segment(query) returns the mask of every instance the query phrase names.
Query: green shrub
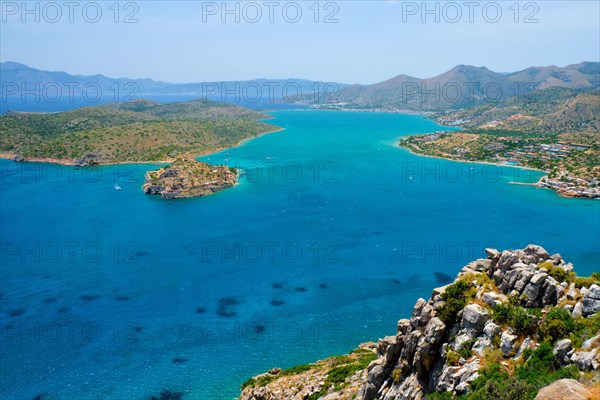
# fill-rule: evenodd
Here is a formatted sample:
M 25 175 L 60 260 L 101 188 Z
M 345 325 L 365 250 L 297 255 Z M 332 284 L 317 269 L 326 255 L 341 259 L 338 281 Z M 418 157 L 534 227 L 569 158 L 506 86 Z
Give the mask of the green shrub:
M 282 371 L 282 375 L 294 375 L 302 373 L 307 371 L 313 368 L 315 366 L 311 364 L 301 364 L 303 365 L 298 365 L 288 369 Z
M 254 378 L 250 378 L 243 383 L 242 383 L 241 388 L 242 392 L 246 387 L 252 387 L 256 384 L 256 380 Z
M 582 328 L 572 317 L 570 313 L 561 307 L 555 307 L 550 310 L 540 324 L 539 331 L 541 336 L 551 343 L 553 343 L 562 338 L 566 338 L 572 333 L 576 332 Z
M 548 274 L 559 282 L 564 282 L 571 283 L 575 277 L 575 273 L 566 271 L 561 267 L 555 266 L 550 262 L 551 266 L 546 268 L 548 269 Z M 548 262 L 550 261 L 545 261 Z
M 506 324 L 513 328 L 518 334 L 527 335 L 535 333 L 536 329 L 536 323 L 539 318 L 535 315 L 540 313 L 538 309 L 527 309 L 513 304 L 503 305 L 497 305 L 493 312 L 492 317 L 495 323 Z
M 447 360 L 448 363 L 452 365 L 457 365 L 458 363 L 460 358 L 460 354 L 457 352 L 453 350 L 449 350 L 446 356 Z
M 358 359 L 352 363 L 332 368 L 327 374 L 327 378 L 325 379 L 324 384 L 320 391 L 307 397 L 307 400 L 314 400 L 318 399 L 326 394 L 329 388 L 333 386 L 336 391 L 341 389 L 346 379 L 357 372 L 365 369 L 373 360 L 377 358 L 377 354 L 365 349 L 358 349 L 352 352 L 352 353 L 361 355 Z
M 243 390 L 247 387 L 259 387 L 264 386 L 273 381 L 278 377 L 275 375 L 264 375 L 256 378 L 251 378 L 246 381 L 241 385 L 241 389 Z
M 508 324 L 510 317 L 511 306 L 509 305 L 499 304 L 494 310 L 492 316 L 493 321 L 500 324 Z
M 514 307 L 511 317 L 511 325 L 517 333 L 526 335 L 535 332 L 536 327 L 534 323 L 535 317 L 530 314 L 528 310 L 522 307 Z
M 393 382 L 397 383 L 398 382 L 399 382 L 402 377 L 402 369 L 400 368 L 395 368 L 392 372 L 391 377 L 392 375 Z
M 354 364 L 350 364 L 342 366 L 336 367 L 329 371 L 326 379 L 326 383 L 329 383 L 335 385 L 343 383 L 350 376 L 359 370 L 358 365 Z
M 515 374 L 518 377 L 529 382 L 536 383 L 542 380 L 545 380 L 547 375 L 555 371 L 555 359 L 552 346 L 548 343 L 544 342 L 539 347 L 539 348 L 533 351 L 529 349 L 522 354 L 526 360 L 523 364 L 516 369 Z
M 465 359 L 467 359 L 471 357 L 473 353 L 472 348 L 474 344 L 476 341 L 476 339 L 470 339 L 462 344 L 458 352 L 460 356 L 464 358 Z
M 575 278 L 574 282 L 576 287 L 580 289 L 583 287 L 589 288 L 591 285 L 600 283 L 598 279 L 597 279 L 593 276 L 589 276 L 591 277 L 579 277 Z
M 543 342 L 537 350 L 526 349 L 523 354 L 526 360 L 523 365 L 517 367 L 515 372 L 512 376 L 498 364 L 494 364 L 480 371 L 480 375 L 470 385 L 471 391 L 460 399 L 473 400 L 533 400 L 540 388 L 556 380 L 566 378 L 576 379 L 580 374 L 576 366 L 572 366 L 560 369 L 556 369 L 555 359 L 552 353 L 552 346 Z
M 454 396 L 449 392 L 435 392 L 437 393 L 432 393 L 427 395 L 425 398 L 427 400 L 450 400 L 454 398 Z
M 455 322 L 457 314 L 465 307 L 468 301 L 473 295 L 474 286 L 470 283 L 460 280 L 455 283 L 450 285 L 449 285 L 441 295 L 442 299 L 445 303 L 438 309 L 438 316 L 445 324 L 451 324 Z
M 486 380 L 483 386 L 467 394 L 464 398 L 468 400 L 488 400 L 492 399 L 497 400 L 528 400 L 534 398 L 538 389 L 533 385 L 514 377 L 509 376 L 502 380 Z

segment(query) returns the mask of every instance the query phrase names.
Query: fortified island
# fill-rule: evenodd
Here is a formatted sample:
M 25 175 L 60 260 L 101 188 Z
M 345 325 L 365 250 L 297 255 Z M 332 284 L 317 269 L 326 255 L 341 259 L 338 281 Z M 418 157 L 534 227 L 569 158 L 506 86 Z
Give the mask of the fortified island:
M 430 300 L 418 299 L 409 318 L 399 320 L 395 334 L 381 339 L 376 343 L 364 343 L 349 354 L 283 370 L 276 368 L 250 379 L 243 384 L 240 400 L 376 400 L 447 400 L 455 398 L 470 400 L 496 399 L 503 400 L 590 400 L 600 398 L 600 272 L 588 277 L 577 277 L 573 271 L 573 265 L 564 261 L 560 254 L 550 255 L 540 246 L 530 245 L 522 250 L 486 250 L 487 258 L 473 261 L 462 269 L 452 284 L 434 289 Z
M 197 161 L 190 157 L 182 156 L 178 156 L 172 164 L 157 170 L 147 172 L 145 176 L 145 182 L 141 189 L 147 194 L 152 195 L 159 195 L 164 199 L 171 199 L 197 197 L 209 195 L 234 186 L 237 182 L 237 170 L 224 166 L 213 166 L 209 164 Z

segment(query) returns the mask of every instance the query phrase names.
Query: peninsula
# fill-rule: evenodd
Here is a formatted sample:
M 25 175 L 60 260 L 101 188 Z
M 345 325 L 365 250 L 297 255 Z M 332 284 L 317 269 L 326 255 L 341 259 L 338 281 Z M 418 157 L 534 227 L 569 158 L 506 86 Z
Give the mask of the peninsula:
M 199 100 L 162 104 L 147 100 L 136 100 L 125 103 L 117 103 L 94 107 L 86 107 L 59 113 L 10 113 L 0 117 L 0 157 L 23 161 L 55 162 L 67 165 L 86 166 L 122 163 L 157 162 L 170 162 L 183 153 L 199 156 L 237 145 L 241 141 L 281 129 L 276 126 L 259 121 L 269 119 L 268 115 L 230 104 Z
M 600 116 L 597 111 L 600 106 L 600 94 L 598 90 L 585 92 L 562 88 L 550 88 L 495 104 L 491 104 L 440 113 L 433 116 L 440 124 L 463 128 L 459 131 L 442 131 L 403 138 L 399 144 L 417 154 L 432 156 L 461 161 L 488 162 L 502 165 L 521 166 L 545 171 L 547 175 L 541 178 L 537 186 L 551 189 L 566 197 L 600 198 Z
M 148 171 L 145 176 L 145 184 L 141 187 L 145 193 L 151 195 L 159 195 L 164 199 L 171 199 L 197 197 L 211 194 L 234 186 L 237 181 L 237 170 L 224 166 L 214 166 L 201 162 L 197 161 L 190 157 L 178 156 L 172 164 L 158 170 L 152 171 Z
M 243 384 L 240 400 L 320 399 L 335 400 L 418 400 L 422 399 L 445 400 L 456 398 L 468 400 L 490 399 L 509 400 L 555 400 L 561 390 L 580 393 L 578 397 L 567 398 L 581 400 L 597 398 L 600 392 L 600 273 L 587 277 L 577 277 L 573 271 L 573 265 L 563 260 L 559 254 L 550 255 L 541 246 L 529 245 L 525 249 L 499 251 L 487 248 L 487 258 L 474 261 L 465 266 L 451 284 L 433 290 L 431 299 L 418 299 L 409 318 L 398 321 L 397 332 L 374 343 L 363 344 L 349 354 L 284 370 L 276 368 L 250 379 Z

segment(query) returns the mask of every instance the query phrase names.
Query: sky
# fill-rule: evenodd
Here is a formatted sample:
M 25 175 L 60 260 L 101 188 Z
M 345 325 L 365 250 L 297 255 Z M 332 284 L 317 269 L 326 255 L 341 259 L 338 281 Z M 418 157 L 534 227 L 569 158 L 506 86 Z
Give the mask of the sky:
M 176 83 L 263 78 L 301 78 L 334 82 L 370 84 L 403 74 L 424 78 L 435 76 L 459 64 L 485 66 L 497 72 L 510 72 L 533 66 L 558 65 L 600 60 L 600 1 L 458 1 L 454 2 L 370 1 L 248 1 L 224 3 L 220 1 L 83 1 L 60 2 L 1 1 L 0 6 L 0 60 L 20 62 L 39 69 L 87 75 L 100 74 L 112 77 L 147 78 Z

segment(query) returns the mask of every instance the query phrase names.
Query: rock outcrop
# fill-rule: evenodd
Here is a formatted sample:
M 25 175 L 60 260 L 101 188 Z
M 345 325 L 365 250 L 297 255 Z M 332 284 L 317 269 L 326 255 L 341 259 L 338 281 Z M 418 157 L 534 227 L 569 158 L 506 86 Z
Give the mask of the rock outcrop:
M 159 195 L 165 199 L 188 198 L 209 195 L 225 189 L 233 187 L 237 181 L 237 172 L 225 166 L 213 166 L 205 163 L 199 162 L 191 158 L 179 157 L 170 165 L 155 171 L 147 171 L 145 178 L 145 182 L 142 188 L 146 194 L 153 195 Z
M 501 364 L 524 362 L 523 357 L 539 347 L 542 339 L 535 328 L 527 332 L 491 317 L 498 307 L 525 309 L 535 308 L 540 315 L 556 310 L 582 318 L 593 315 L 600 309 L 598 302 L 600 287 L 596 284 L 578 289 L 567 282 L 558 282 L 563 277 L 568 277 L 573 267 L 570 263 L 565 263 L 560 255 L 550 255 L 540 246 L 530 245 L 522 250 L 508 251 L 487 250 L 487 258 L 474 261 L 463 268 L 452 285 L 434 290 L 429 300 L 419 299 L 414 306 L 410 319 L 399 320 L 396 334 L 379 340 L 377 344 L 377 358 L 368 366 L 364 381 L 354 397 L 348 397 L 333 390 L 328 391 L 326 397 L 315 397 L 315 391 L 303 398 L 346 399 L 371 400 L 418 400 L 433 392 L 448 392 L 459 396 L 469 391 L 471 382 L 478 378 L 490 352 L 504 360 Z M 575 365 L 582 371 L 592 371 L 600 381 L 600 334 L 585 341 L 579 348 L 574 348 L 572 340 L 566 338 L 556 341 L 552 351 L 558 364 L 564 366 Z M 258 400 L 271 398 L 243 390 L 240 400 Z M 451 297 L 449 287 L 453 287 L 451 296 L 456 296 L 457 288 L 464 288 L 462 300 Z M 269 393 L 276 381 L 261 388 L 264 393 Z M 452 305 L 461 304 L 460 309 L 452 313 Z
M 90 153 L 91 154 L 86 154 L 84 155 L 79 159 L 75 162 L 75 166 L 82 167 L 91 166 L 95 166 L 99 165 L 98 159 L 98 155 Z

